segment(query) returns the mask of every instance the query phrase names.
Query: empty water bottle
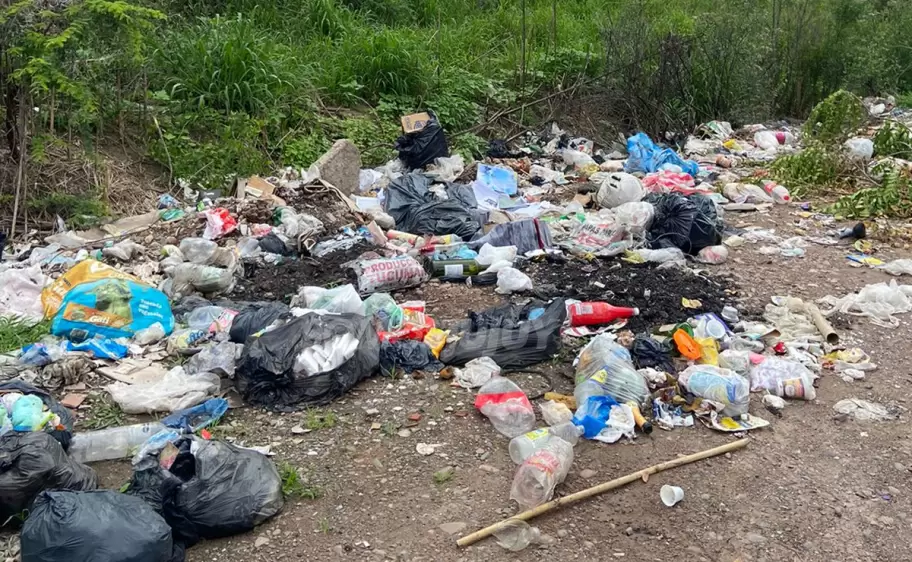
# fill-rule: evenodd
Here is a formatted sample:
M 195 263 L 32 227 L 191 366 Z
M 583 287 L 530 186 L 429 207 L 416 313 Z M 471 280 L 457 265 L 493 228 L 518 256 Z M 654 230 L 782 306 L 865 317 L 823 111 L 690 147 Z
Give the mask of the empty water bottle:
M 750 388 L 747 379 L 730 370 L 709 365 L 693 365 L 679 375 L 679 384 L 695 396 L 723 405 L 722 415 L 735 417 L 747 413 L 750 399 Z
M 75 433 L 72 440 L 69 451 L 70 456 L 78 462 L 83 463 L 126 458 L 136 453 L 139 449 L 150 437 L 163 430 L 167 429 L 163 424 L 155 422 L 104 429 L 97 431 Z
M 550 427 L 537 429 L 514 438 L 509 442 L 509 454 L 514 463 L 520 464 L 537 450 L 543 447 L 552 439 L 556 437 L 564 440 L 572 445 L 576 445 L 582 433 L 582 429 L 571 422 L 566 422 Z
M 518 552 L 533 544 L 535 544 L 541 541 L 541 535 L 539 529 L 531 526 L 523 520 L 515 519 L 510 519 L 493 533 L 497 541 L 498 545 L 512 552 Z
M 590 396 L 610 396 L 621 403 L 632 401 L 642 404 L 649 398 L 649 390 L 646 380 L 633 366 L 628 350 L 614 342 L 611 338 L 604 334 L 595 337 L 579 354 L 576 366 L 576 386 L 574 394 L 578 405 L 584 404 Z
M 569 470 L 573 460 L 573 446 L 561 438 L 553 438 L 543 447 L 537 450 L 524 461 L 518 468 L 512 484 L 510 498 L 516 501 L 525 510 L 542 504 L 550 500 L 557 485 L 563 482 Z
M 524 392 L 510 380 L 499 376 L 495 376 L 481 387 L 475 401 L 475 407 L 483 414 L 490 419 L 496 430 L 508 437 L 512 438 L 531 431 L 535 425 L 535 414 L 532 406 Z

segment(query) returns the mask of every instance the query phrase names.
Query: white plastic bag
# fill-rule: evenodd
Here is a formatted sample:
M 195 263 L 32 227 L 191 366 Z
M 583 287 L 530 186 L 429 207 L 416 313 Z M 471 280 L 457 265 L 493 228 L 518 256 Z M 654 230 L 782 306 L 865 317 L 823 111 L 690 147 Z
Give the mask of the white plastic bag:
M 763 150 L 774 151 L 779 147 L 779 142 L 775 132 L 767 130 L 756 131 L 754 138 L 754 143 Z
M 773 357 L 769 357 L 750 371 L 751 391 L 766 390 L 779 397 L 801 399 L 810 401 L 816 399 L 816 391 L 813 386 L 815 375 L 803 365 L 797 362 Z
M 716 246 L 709 246 L 702 249 L 695 258 L 696 261 L 707 264 L 721 264 L 728 260 L 729 249 L 723 245 L 718 245 Z
M 497 286 L 495 291 L 500 294 L 509 294 L 514 292 L 527 291 L 531 291 L 533 287 L 531 278 L 525 274 L 514 268 L 509 267 L 501 269 L 497 272 Z
M 719 354 L 719 365 L 721 368 L 728 369 L 735 372 L 740 375 L 745 376 L 749 374 L 751 367 L 750 352 L 745 350 L 726 349 Z
M 728 183 L 723 188 L 723 194 L 726 198 L 735 203 L 762 204 L 773 203 L 774 199 L 761 187 L 755 184 L 737 183 Z
M 426 174 L 438 181 L 445 182 L 454 182 L 463 172 L 465 168 L 465 161 L 461 155 L 456 154 L 449 157 L 440 157 L 435 159 L 432 165 L 428 166 Z
M 851 159 L 861 161 L 868 161 L 873 157 L 874 147 L 873 141 L 870 139 L 860 137 L 856 137 L 848 140 L 843 144 Z
M 291 306 L 298 306 L 302 300 L 308 309 L 319 310 L 324 310 L 335 313 L 353 313 L 363 315 L 365 314 L 363 302 L 353 285 L 348 284 L 343 286 L 330 289 L 312 286 L 302 287 L 292 301 Z
M 644 248 L 631 251 L 646 262 L 654 263 L 685 262 L 684 252 L 677 248 L 663 248 L 653 250 Z
M 0 270 L 0 316 L 12 316 L 26 321 L 39 322 L 44 318 L 44 310 L 40 298 L 42 290 L 47 281 L 47 277 L 42 273 L 39 266 L 27 267 L 29 268 Z
M 593 439 L 599 441 L 607 443 L 615 443 L 625 436 L 629 439 L 635 438 L 635 418 L 631 407 L 625 404 L 611 406 L 609 416 L 605 426 Z
M 475 260 L 479 264 L 489 266 L 495 262 L 504 260 L 512 263 L 515 259 L 517 255 L 517 246 L 508 246 L 496 247 L 486 243 L 481 247 Z
M 909 312 L 912 308 L 912 301 L 910 297 L 912 293 L 912 285 L 898 285 L 894 280 L 889 283 L 882 283 L 867 285 L 857 293 L 852 293 L 840 298 L 830 295 L 823 298 L 817 302 L 830 306 L 830 310 L 822 311 L 825 316 L 829 316 L 836 312 L 840 312 L 853 315 L 871 317 L 873 323 L 885 327 L 896 328 L 899 324 L 899 320 L 893 317 L 894 314 Z
M 458 385 L 464 388 L 468 389 L 480 387 L 487 383 L 492 378 L 500 374 L 501 368 L 490 357 L 480 357 L 467 362 L 464 368 L 460 368 L 454 369 L 454 377 Z
M 568 165 L 573 166 L 575 170 L 580 171 L 590 168 L 598 168 L 597 164 L 591 156 L 582 152 L 570 149 L 564 149 L 561 153 L 564 163 Z
M 626 203 L 636 202 L 642 200 L 646 193 L 640 180 L 634 176 L 627 173 L 619 172 L 617 173 L 609 173 L 600 186 L 596 196 L 596 200 L 601 207 L 608 208 L 614 208 Z
M 655 215 L 655 208 L 651 203 L 639 201 L 634 201 L 621 204 L 614 209 L 615 218 L 618 224 L 624 226 L 628 232 L 634 235 L 642 235 L 651 225 Z
M 139 254 L 145 251 L 145 247 L 128 239 L 125 239 L 112 246 L 108 247 L 102 249 L 102 255 L 106 257 L 112 257 L 124 262 L 130 261 L 134 255 Z
M 908 275 L 912 275 L 912 259 L 897 259 L 883 265 L 880 269 L 890 274 L 895 276 Z
M 129 384 L 117 382 L 105 387 L 113 399 L 125 413 L 134 414 L 161 412 L 172 412 L 194 406 L 201 403 L 219 390 L 220 380 L 217 375 L 210 373 L 195 375 L 187 375 L 181 366 L 172 369 L 159 381 L 149 383 Z

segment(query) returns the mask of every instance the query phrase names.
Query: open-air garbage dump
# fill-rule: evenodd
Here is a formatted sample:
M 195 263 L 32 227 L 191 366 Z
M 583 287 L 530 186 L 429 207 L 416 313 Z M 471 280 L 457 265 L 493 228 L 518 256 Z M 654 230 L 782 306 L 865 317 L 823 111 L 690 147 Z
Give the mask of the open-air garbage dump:
M 343 141 L 309 170 L 266 169 L 217 197 L 193 191 L 162 195 L 156 208 L 96 230 L 65 229 L 48 237 L 11 239 L 0 263 L 0 317 L 36 335 L 9 346 L 0 358 L 0 512 L 21 530 L 21 561 L 225 559 L 219 549 L 287 553 L 316 536 L 341 546 L 312 559 L 430 559 L 421 551 L 398 553 L 408 539 L 369 530 L 378 518 L 397 518 L 447 559 L 505 559 L 508 551 L 544 549 L 577 536 L 584 559 L 667 559 L 684 551 L 629 552 L 589 536 L 636 537 L 658 546 L 704 517 L 710 529 L 747 495 L 769 493 L 764 483 L 725 480 L 731 471 L 805 465 L 783 457 L 780 440 L 799 457 L 815 446 L 834 456 L 905 420 L 909 381 L 892 346 L 908 352 L 908 315 L 912 310 L 912 255 L 880 235 L 885 223 L 848 221 L 774 179 L 770 169 L 812 147 L 800 124 L 706 124 L 677 146 L 636 131 L 621 149 L 601 146 L 551 121 L 521 138 L 492 142 L 490 154 L 474 162 L 453 151 L 447 133 L 433 117 L 398 141 L 399 158 L 378 168 L 362 168 L 357 148 Z M 845 490 L 850 499 L 807 495 L 827 474 L 816 469 L 783 484 L 824 510 L 854 511 L 863 499 L 878 530 L 909 525 L 908 515 L 886 515 L 889 502 L 906 502 L 908 470 L 896 484 Z M 846 157 L 870 172 L 882 164 L 870 141 L 888 118 L 910 121 L 912 111 L 892 106 L 872 118 L 844 147 Z M 795 552 L 781 559 L 820 559 L 765 526 L 745 528 L 730 554 L 747 545 L 779 541 Z M 909 467 L 911 451 L 903 443 L 868 460 Z M 324 169 L 358 178 L 354 186 L 334 185 Z M 715 547 L 696 546 L 688 558 L 715 559 Z M 845 477 L 875 469 L 851 462 Z M 839 447 L 814 437 L 844 435 Z M 318 195 L 327 205 L 296 206 Z

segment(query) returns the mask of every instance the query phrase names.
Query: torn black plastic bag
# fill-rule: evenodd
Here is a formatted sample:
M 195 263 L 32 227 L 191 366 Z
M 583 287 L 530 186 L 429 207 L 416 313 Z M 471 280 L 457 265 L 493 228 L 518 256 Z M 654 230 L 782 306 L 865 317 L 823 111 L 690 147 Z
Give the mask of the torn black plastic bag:
M 50 435 L 60 443 L 64 451 L 68 450 L 73 434 L 75 420 L 71 412 L 57 401 L 46 391 L 21 381 L 10 381 L 5 383 L 0 384 L 0 395 L 16 392 L 26 395 L 34 395 L 39 397 L 50 412 L 52 412 L 59 417 L 61 429 L 55 429 L 46 433 Z
M 668 342 L 663 343 L 653 338 L 646 334 L 638 334 L 635 339 L 631 351 L 631 355 L 635 365 L 638 369 L 645 368 L 654 368 L 672 374 L 676 372 L 671 356 L 671 346 Z
M 702 248 L 719 244 L 724 226 L 723 221 L 719 218 L 712 200 L 701 195 L 684 196 L 677 193 L 650 195 L 645 200 L 655 206 L 655 216 L 647 236 L 651 248 L 655 249 L 676 247 L 689 254 L 696 255 Z
M 392 181 L 387 188 L 387 195 L 384 201 L 384 209 L 395 221 L 397 230 L 420 235 L 437 235 L 456 234 L 464 240 L 471 239 L 482 227 L 472 210 L 468 207 L 465 193 L 452 189 L 453 197 L 445 200 L 439 199 L 429 188 L 433 182 L 431 178 L 419 172 L 414 172 Z
M 182 549 L 174 550 L 172 539 L 172 530 L 163 518 L 141 499 L 114 491 L 102 490 L 87 492 L 55 491 L 45 492 L 38 497 L 23 527 L 21 538 L 22 562 L 169 562 L 183 559 Z
M 236 343 L 245 343 L 250 336 L 269 326 L 284 314 L 288 313 L 290 307 L 280 302 L 263 302 L 252 304 L 240 310 L 234 318 L 229 332 L 230 340 Z
M 235 372 L 237 387 L 247 402 L 279 409 L 289 409 L 295 405 L 322 405 L 340 397 L 358 382 L 375 374 L 379 367 L 379 343 L 377 335 L 369 319 L 356 314 L 324 314 L 308 313 L 256 338 L 248 340 Z M 339 366 L 326 372 L 308 375 L 298 358 L 309 348 L 334 342 L 349 333 L 357 342 L 357 347 L 351 357 Z
M 489 357 L 505 370 L 517 369 L 536 364 L 549 359 L 561 349 L 560 331 L 566 316 L 566 309 L 563 299 L 556 299 L 532 320 L 519 321 L 514 328 L 484 328 L 464 333 L 456 343 L 448 343 L 441 354 L 440 360 L 449 365 L 463 365 L 470 360 L 480 357 Z M 526 317 L 535 309 L 525 311 Z
M 97 488 L 97 476 L 91 468 L 81 464 L 70 458 L 56 439 L 46 432 L 11 432 L 0 436 L 0 516 L 3 521 L 27 508 L 40 492 L 51 489 L 70 490 L 93 490 Z
M 380 368 L 382 376 L 393 377 L 400 371 L 407 373 L 422 370 L 437 372 L 445 366 L 433 355 L 429 346 L 422 342 L 410 340 L 403 340 L 394 343 L 382 342 L 380 349 Z
M 164 439 L 157 446 L 147 447 L 142 457 L 134 462 L 134 471 L 129 493 L 140 497 L 162 515 L 173 530 L 174 540 L 189 547 L 200 540 L 230 536 L 248 531 L 279 513 L 283 507 L 282 482 L 274 463 L 265 455 L 215 440 L 205 440 L 192 436 L 181 436 L 174 443 L 178 451 L 169 469 L 162 468 L 160 461 L 162 447 L 167 445 Z
M 409 169 L 415 169 L 422 168 L 431 163 L 437 158 L 449 156 L 449 150 L 446 136 L 440 123 L 432 112 L 428 112 L 431 118 L 421 130 L 406 134 L 399 137 L 396 142 L 395 147 L 399 154 L 399 157 Z

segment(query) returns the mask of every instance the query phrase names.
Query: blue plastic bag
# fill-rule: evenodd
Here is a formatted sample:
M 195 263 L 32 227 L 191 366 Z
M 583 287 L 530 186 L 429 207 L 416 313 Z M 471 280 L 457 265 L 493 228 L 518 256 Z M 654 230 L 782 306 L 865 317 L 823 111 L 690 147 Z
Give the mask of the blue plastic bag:
M 682 171 L 696 178 L 699 172 L 699 165 L 694 160 L 684 160 L 675 152 L 668 148 L 663 149 L 657 146 L 646 134 L 641 132 L 627 139 L 628 158 L 625 164 L 625 171 L 629 173 L 638 172 L 651 173 L 661 171 L 666 165 L 674 165 L 680 167 Z
M 162 419 L 161 423 L 170 428 L 181 430 L 184 432 L 194 433 L 211 425 L 218 421 L 227 411 L 228 407 L 228 401 L 222 398 L 213 398 L 199 405 L 176 412 Z
M 97 336 L 108 338 L 131 337 L 138 331 L 149 327 L 156 322 L 161 323 L 167 335 L 173 331 L 174 321 L 168 297 L 162 292 L 150 286 L 125 279 L 108 278 L 79 284 L 67 291 L 58 310 L 53 318 L 51 329 L 52 334 L 79 341 Z
M 78 351 L 90 353 L 95 359 L 123 359 L 128 353 L 128 347 L 110 339 L 96 337 L 77 343 L 66 341 L 66 347 L 67 351 Z
M 584 431 L 583 436 L 588 439 L 594 438 L 605 428 L 610 415 L 611 407 L 620 404 L 610 396 L 604 396 L 592 396 L 588 398 L 584 404 L 578 406 L 577 410 L 572 420 L 575 425 L 582 427 Z

